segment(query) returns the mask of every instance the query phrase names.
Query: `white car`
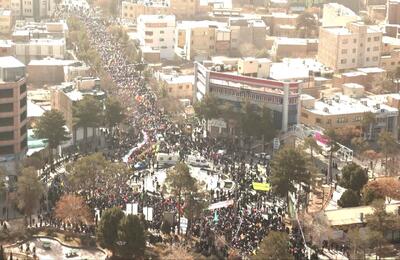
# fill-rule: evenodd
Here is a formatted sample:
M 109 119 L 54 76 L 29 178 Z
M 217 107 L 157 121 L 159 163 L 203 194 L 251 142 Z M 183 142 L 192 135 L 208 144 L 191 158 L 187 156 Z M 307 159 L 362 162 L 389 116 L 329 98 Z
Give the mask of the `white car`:
M 269 160 L 271 159 L 271 155 L 270 155 L 266 153 L 257 153 L 256 152 L 255 157 L 261 159 L 265 159 Z
M 199 156 L 189 155 L 187 161 L 189 165 L 197 167 L 209 167 L 209 164 L 203 157 Z

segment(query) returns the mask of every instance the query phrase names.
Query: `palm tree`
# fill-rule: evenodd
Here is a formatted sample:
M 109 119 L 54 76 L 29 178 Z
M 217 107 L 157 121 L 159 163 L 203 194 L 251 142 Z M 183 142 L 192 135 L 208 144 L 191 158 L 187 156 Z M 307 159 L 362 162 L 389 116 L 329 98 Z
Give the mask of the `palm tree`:
M 314 15 L 315 14 L 313 14 L 309 12 L 305 12 L 300 15 L 299 15 L 297 19 L 297 23 L 296 28 L 301 32 L 303 37 L 306 38 L 308 38 L 312 36 L 314 32 L 316 32 L 317 31 L 319 26 L 318 21 Z
M 74 126 L 75 130 L 80 127 L 82 127 L 84 131 L 84 138 L 85 150 L 87 147 L 87 130 L 89 127 L 93 128 L 93 133 L 95 132 L 96 128 L 100 126 L 100 122 L 102 122 L 102 108 L 101 103 L 97 99 L 92 96 L 86 95 L 83 99 L 75 103 L 73 107 Z

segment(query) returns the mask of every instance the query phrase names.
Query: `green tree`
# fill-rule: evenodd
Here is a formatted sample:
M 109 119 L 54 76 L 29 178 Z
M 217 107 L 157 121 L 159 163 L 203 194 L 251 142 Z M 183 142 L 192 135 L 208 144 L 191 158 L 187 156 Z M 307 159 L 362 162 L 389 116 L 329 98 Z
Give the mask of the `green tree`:
M 377 249 L 377 255 L 384 255 L 384 251 L 383 248 L 387 242 L 385 238 L 385 235 L 391 232 L 400 228 L 400 219 L 396 213 L 391 213 L 387 212 L 385 202 L 384 200 L 375 200 L 371 205 L 373 208 L 373 214 L 366 215 L 367 227 L 381 235 L 379 235 L 380 239 L 376 238 L 375 245 Z
M 89 127 L 96 129 L 102 121 L 102 107 L 100 101 L 93 97 L 86 94 L 83 99 L 75 103 L 74 103 L 73 107 L 74 127 L 82 127 L 84 130 L 84 136 L 85 150 L 87 147 L 87 131 Z
M 321 153 L 322 151 L 321 147 L 318 144 L 314 137 L 310 136 L 311 137 L 306 137 L 304 140 L 304 144 L 305 148 L 310 150 L 311 161 L 314 162 L 314 152 Z
M 62 113 L 56 110 L 52 110 L 50 111 L 46 111 L 43 115 L 38 121 L 36 125 L 36 129 L 34 131 L 35 137 L 39 139 L 47 139 L 47 143 L 49 147 L 49 160 L 52 171 L 53 169 L 53 150 L 57 148 L 62 142 L 69 140 L 69 135 L 65 127 L 66 122 L 64 118 Z
M 96 237 L 101 246 L 110 250 L 114 256 L 118 247 L 117 242 L 119 241 L 118 234 L 119 223 L 124 216 L 123 211 L 119 208 L 116 207 L 105 210 L 102 215 L 96 230 Z
M 43 194 L 44 188 L 38 177 L 38 175 L 35 169 L 31 167 L 22 169 L 21 175 L 19 177 L 17 183 L 16 199 L 17 207 L 24 213 L 25 217 L 29 217 L 30 222 L 31 224 L 31 216 L 39 206 L 40 199 Z
M 105 159 L 103 155 L 99 153 L 95 153 L 81 158 L 75 162 L 67 166 L 67 170 L 69 173 L 69 180 L 71 187 L 74 191 L 78 191 L 82 190 L 84 191 L 88 191 L 91 196 L 99 183 L 98 179 L 104 176 L 104 172 L 106 167 L 111 163 Z
M 272 231 L 261 241 L 260 247 L 255 256 L 251 257 L 251 259 L 258 260 L 287 260 L 294 259 L 292 255 L 290 254 L 289 249 L 289 245 L 290 243 L 288 234 L 284 232 Z
M 355 207 L 360 205 L 361 198 L 360 197 L 359 193 L 353 190 L 349 189 L 343 193 L 341 197 L 338 201 L 338 205 L 343 208 L 351 207 Z
M 196 113 L 197 116 L 202 119 L 206 120 L 206 127 L 208 130 L 208 121 L 211 119 L 219 118 L 220 114 L 217 97 L 216 99 L 213 95 L 205 95 L 201 101 L 194 104 L 194 109 Z
M 373 127 L 376 122 L 376 117 L 374 113 L 370 112 L 365 112 L 367 113 L 364 113 L 362 122 L 363 132 L 364 137 L 366 140 L 370 140 L 372 139 L 373 131 Z
M 165 182 L 166 187 L 170 190 L 170 192 L 178 198 L 178 202 L 179 206 L 178 215 L 179 216 L 178 221 L 180 222 L 181 213 L 181 209 L 180 209 L 182 201 L 182 196 L 197 192 L 197 180 L 190 175 L 189 167 L 184 163 L 180 162 L 175 165 L 175 167 L 167 171 L 167 176 Z M 180 227 L 177 232 L 180 233 Z
M 385 158 L 385 174 L 388 175 L 389 165 L 389 158 L 391 158 L 393 162 L 393 158 L 393 157 L 398 154 L 399 150 L 399 146 L 396 140 L 393 136 L 392 133 L 386 132 L 382 132 L 379 136 L 378 143 L 382 152 Z
M 358 165 L 352 162 L 343 167 L 342 172 L 342 177 L 339 183 L 342 187 L 349 189 L 351 189 L 357 192 L 359 192 L 364 186 L 368 181 L 368 175 L 365 169 L 364 169 Z
M 297 19 L 297 23 L 296 27 L 300 32 L 302 36 L 302 37 L 307 38 L 312 36 L 318 31 L 319 25 L 315 15 L 309 12 L 305 12 L 301 14 L 300 14 Z
M 289 192 L 296 192 L 295 184 L 305 183 L 306 184 L 310 184 L 311 180 L 311 175 L 307 168 L 307 160 L 303 152 L 293 148 L 287 147 L 280 150 L 274 157 L 272 161 L 271 167 L 272 173 L 271 178 L 271 182 L 274 192 L 278 194 L 279 196 L 286 197 L 287 201 L 288 209 L 289 212 Z
M 120 220 L 118 232 L 118 240 L 124 243 L 119 247 L 119 253 L 126 259 L 140 259 L 144 256 L 145 246 L 146 241 L 145 240 L 145 231 L 140 220 L 138 216 L 131 215 L 127 215 Z
M 374 247 L 377 242 L 378 241 L 382 241 L 383 237 L 380 233 L 369 229 L 363 229 L 363 233 L 359 228 L 353 228 L 348 231 L 347 237 L 349 241 L 350 249 L 351 259 L 365 259 L 366 254 L 370 252 L 370 250 Z
M 107 99 L 105 103 L 105 109 L 104 113 L 105 121 L 105 125 L 109 128 L 109 132 L 112 133 L 112 129 L 119 124 L 122 123 L 126 116 L 124 112 L 124 109 L 121 104 L 117 99 L 111 97 L 107 98 Z
M 364 186 L 363 190 L 362 191 L 362 200 L 365 205 L 370 205 L 373 201 L 378 200 L 384 200 L 385 198 L 385 197 L 380 190 L 379 187 L 374 186 L 375 183 L 378 183 L 376 182 L 371 182 Z
M 340 148 L 338 140 L 339 138 L 336 132 L 332 127 L 331 129 L 329 129 L 324 132 L 324 136 L 328 139 L 329 152 L 328 173 L 328 178 L 327 182 L 330 183 L 331 183 L 333 178 L 332 169 L 333 157 L 334 153 L 338 151 Z

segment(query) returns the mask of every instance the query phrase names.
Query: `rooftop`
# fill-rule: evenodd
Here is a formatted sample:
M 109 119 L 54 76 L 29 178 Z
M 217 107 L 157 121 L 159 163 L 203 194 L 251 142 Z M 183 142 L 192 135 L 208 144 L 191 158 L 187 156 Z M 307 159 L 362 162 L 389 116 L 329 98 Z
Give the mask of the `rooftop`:
M 306 79 L 310 77 L 310 71 L 319 72 L 329 72 L 330 70 L 321 63 L 314 59 L 308 58 L 310 59 L 293 58 L 295 59 L 286 58 L 281 61 L 283 62 L 276 63 L 272 63 L 270 70 L 270 78 L 277 80 L 285 80 L 283 81 L 298 79 Z
M 0 10 L 0 16 L 11 16 L 11 10 L 1 9 Z
M 29 66 L 66 66 L 71 65 L 77 62 L 76 60 L 62 60 L 58 59 L 46 58 L 47 59 L 37 60 L 31 60 L 28 65 Z
M 398 114 L 398 109 L 391 107 L 369 97 L 362 98 L 360 99 L 356 99 L 340 93 L 335 93 L 334 98 L 330 99 L 320 100 L 316 101 L 314 108 L 306 109 L 316 114 L 323 115 L 333 115 L 356 114 L 360 114 L 368 112 L 379 113 L 391 113 Z
M 181 22 L 177 24 L 177 27 L 189 29 L 190 28 L 203 28 L 212 27 L 223 28 L 227 28 L 227 23 L 214 21 L 207 20 L 204 20 L 200 21 L 181 21 Z
M 327 3 L 329 4 L 325 4 L 323 8 L 330 8 L 335 9 L 336 13 L 337 11 L 338 16 L 357 16 L 353 11 L 345 6 L 342 5 L 337 3 Z
M 141 15 L 136 19 L 139 21 L 146 23 L 158 23 L 160 20 L 167 21 L 175 22 L 175 15 Z
M 25 67 L 25 65 L 17 59 L 15 57 L 11 56 L 6 56 L 4 57 L 0 57 L 0 68 L 12 68 Z
M 163 74 L 162 76 L 161 74 L 161 79 L 168 83 L 169 84 L 178 84 L 189 83 L 193 84 L 194 82 L 194 75 L 167 75 Z

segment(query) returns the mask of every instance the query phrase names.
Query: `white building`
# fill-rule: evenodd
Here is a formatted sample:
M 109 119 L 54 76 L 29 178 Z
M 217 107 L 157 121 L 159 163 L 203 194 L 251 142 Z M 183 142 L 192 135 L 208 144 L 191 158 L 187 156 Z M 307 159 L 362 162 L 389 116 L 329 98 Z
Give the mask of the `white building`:
M 153 49 L 160 50 L 160 59 L 167 59 L 171 60 L 174 59 L 174 45 L 175 23 L 175 15 L 140 15 L 137 19 L 137 33 L 141 46 L 150 47 Z
M 32 39 L 26 42 L 14 42 L 15 48 L 15 54 L 16 58 L 22 62 L 27 64 L 31 60 L 44 59 L 42 58 L 51 57 L 57 59 L 64 59 L 65 55 L 66 46 L 65 39 L 61 38 L 62 39 Z
M 322 26 L 345 26 L 350 22 L 354 22 L 362 19 L 357 15 L 350 9 L 340 4 L 336 3 L 328 3 L 323 6 Z

